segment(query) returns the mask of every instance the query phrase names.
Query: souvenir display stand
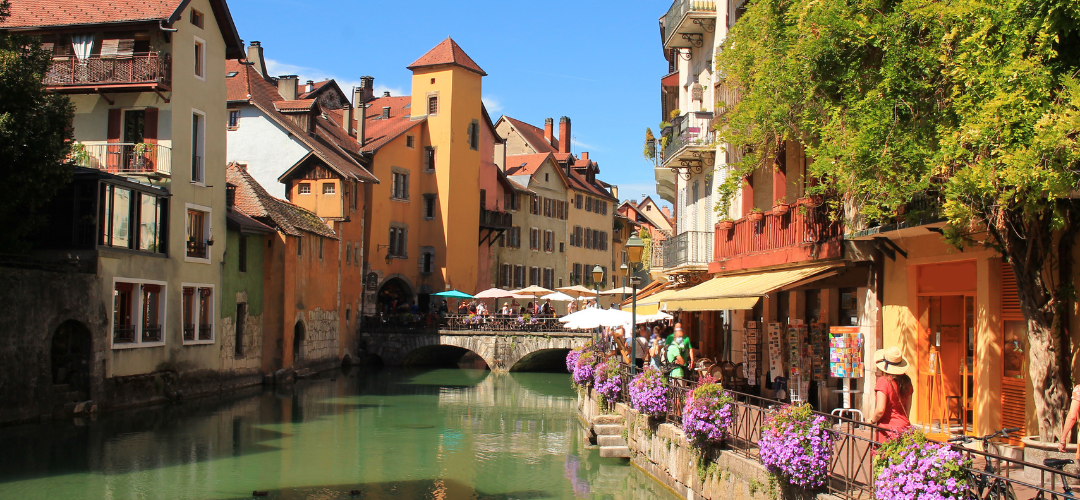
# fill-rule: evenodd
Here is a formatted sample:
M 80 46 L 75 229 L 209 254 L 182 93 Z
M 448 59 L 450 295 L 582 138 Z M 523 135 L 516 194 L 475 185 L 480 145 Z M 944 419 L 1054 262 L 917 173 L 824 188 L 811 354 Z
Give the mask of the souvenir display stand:
M 862 411 L 851 407 L 851 394 L 862 392 L 853 388 L 853 379 L 865 377 L 865 370 L 863 352 L 864 347 L 863 338 L 858 327 L 835 327 L 830 327 L 830 376 L 843 379 L 841 389 L 833 391 L 842 394 L 842 407 L 833 410 L 831 414 L 842 417 L 863 421 Z

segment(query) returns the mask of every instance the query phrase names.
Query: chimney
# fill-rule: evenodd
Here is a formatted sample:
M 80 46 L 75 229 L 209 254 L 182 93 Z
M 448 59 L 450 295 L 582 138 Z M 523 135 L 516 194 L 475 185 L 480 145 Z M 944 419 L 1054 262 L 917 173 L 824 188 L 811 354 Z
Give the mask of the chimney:
M 582 152 L 581 155 L 581 160 L 585 162 L 589 162 L 589 153 L 587 152 Z
M 571 122 L 569 118 L 563 115 L 560 119 L 559 148 L 559 153 L 570 153 L 571 149 Z
M 353 88 L 353 101 L 355 108 L 354 114 L 357 120 L 356 136 L 358 145 L 363 146 L 365 141 L 365 106 L 364 102 L 365 88 L 362 86 Z M 364 79 L 369 79 L 372 77 L 363 77 L 362 82 L 366 84 L 368 82 Z
M 550 143 L 554 148 L 555 146 L 553 134 L 553 118 L 545 118 L 544 135 L 544 139 L 549 145 Z
M 278 77 L 277 85 L 279 94 L 281 95 L 284 100 L 295 100 L 297 96 L 298 86 L 298 75 L 283 75 Z
M 663 206 L 662 211 L 667 218 L 670 219 L 672 218 L 671 211 L 669 206 Z
M 384 97 L 391 97 L 391 95 L 390 91 L 384 91 L 383 96 Z
M 305 88 L 305 92 L 308 93 L 312 92 L 314 89 L 314 81 L 309 79 L 306 83 Z
M 247 59 L 264 79 L 267 77 L 265 66 L 265 62 L 263 54 L 263 49 L 259 41 L 252 41 L 247 52 Z
M 611 187 L 610 185 L 610 190 L 613 197 L 617 199 L 619 198 L 618 192 L 618 187 L 614 185 L 612 185 Z
M 358 106 L 363 103 L 365 103 L 374 97 L 374 78 L 370 76 L 363 76 L 361 79 L 361 87 L 360 85 L 362 99 L 359 101 L 354 101 L 354 105 Z
M 342 108 L 342 121 L 341 125 L 346 135 L 351 135 L 352 131 L 352 122 L 353 108 L 347 101 Z M 354 91 L 355 94 L 355 88 Z

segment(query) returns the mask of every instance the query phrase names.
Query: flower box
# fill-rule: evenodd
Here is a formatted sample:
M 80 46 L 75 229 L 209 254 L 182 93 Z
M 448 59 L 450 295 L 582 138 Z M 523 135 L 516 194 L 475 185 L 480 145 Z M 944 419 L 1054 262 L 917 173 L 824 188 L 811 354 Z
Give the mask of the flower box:
M 757 223 L 764 219 L 764 212 L 751 212 L 745 216 L 747 220 L 752 223 Z
M 790 210 L 790 205 L 785 203 L 777 203 L 773 208 L 772 213 L 779 215 L 783 215 L 787 214 Z
M 716 225 L 717 230 L 722 231 L 730 231 L 734 226 L 734 221 L 733 222 L 731 219 L 719 221 Z

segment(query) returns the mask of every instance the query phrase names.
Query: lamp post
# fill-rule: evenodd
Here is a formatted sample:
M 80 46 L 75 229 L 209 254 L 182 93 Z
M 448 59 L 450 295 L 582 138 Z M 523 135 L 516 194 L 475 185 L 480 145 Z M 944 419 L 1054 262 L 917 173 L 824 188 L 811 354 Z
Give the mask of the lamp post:
M 600 309 L 599 302 L 599 291 L 600 285 L 603 280 L 604 276 L 604 272 L 600 265 L 595 265 L 592 271 L 592 275 L 594 287 L 596 291 L 596 299 L 595 304 L 597 309 Z M 599 339 L 600 328 L 598 325 L 597 332 L 597 336 Z
M 637 329 L 636 316 L 636 300 L 637 288 L 640 283 L 640 279 L 635 272 L 635 268 L 640 264 L 644 247 L 644 242 L 637 234 L 633 234 L 627 241 L 624 247 L 627 254 L 627 259 L 629 263 L 630 281 L 632 288 L 632 323 L 631 327 L 635 334 Z M 632 334 L 631 341 L 631 364 L 630 364 L 631 376 L 636 372 L 636 337 Z

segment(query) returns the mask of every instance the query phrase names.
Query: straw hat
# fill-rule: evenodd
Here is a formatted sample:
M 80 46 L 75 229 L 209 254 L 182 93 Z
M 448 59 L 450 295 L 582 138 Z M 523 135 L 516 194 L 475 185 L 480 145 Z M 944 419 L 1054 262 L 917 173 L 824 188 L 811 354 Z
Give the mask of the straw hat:
M 908 367 L 908 363 L 898 347 L 893 346 L 884 349 L 880 349 L 875 352 L 874 357 L 875 366 L 880 370 L 886 373 L 894 375 L 900 375 L 905 373 Z

